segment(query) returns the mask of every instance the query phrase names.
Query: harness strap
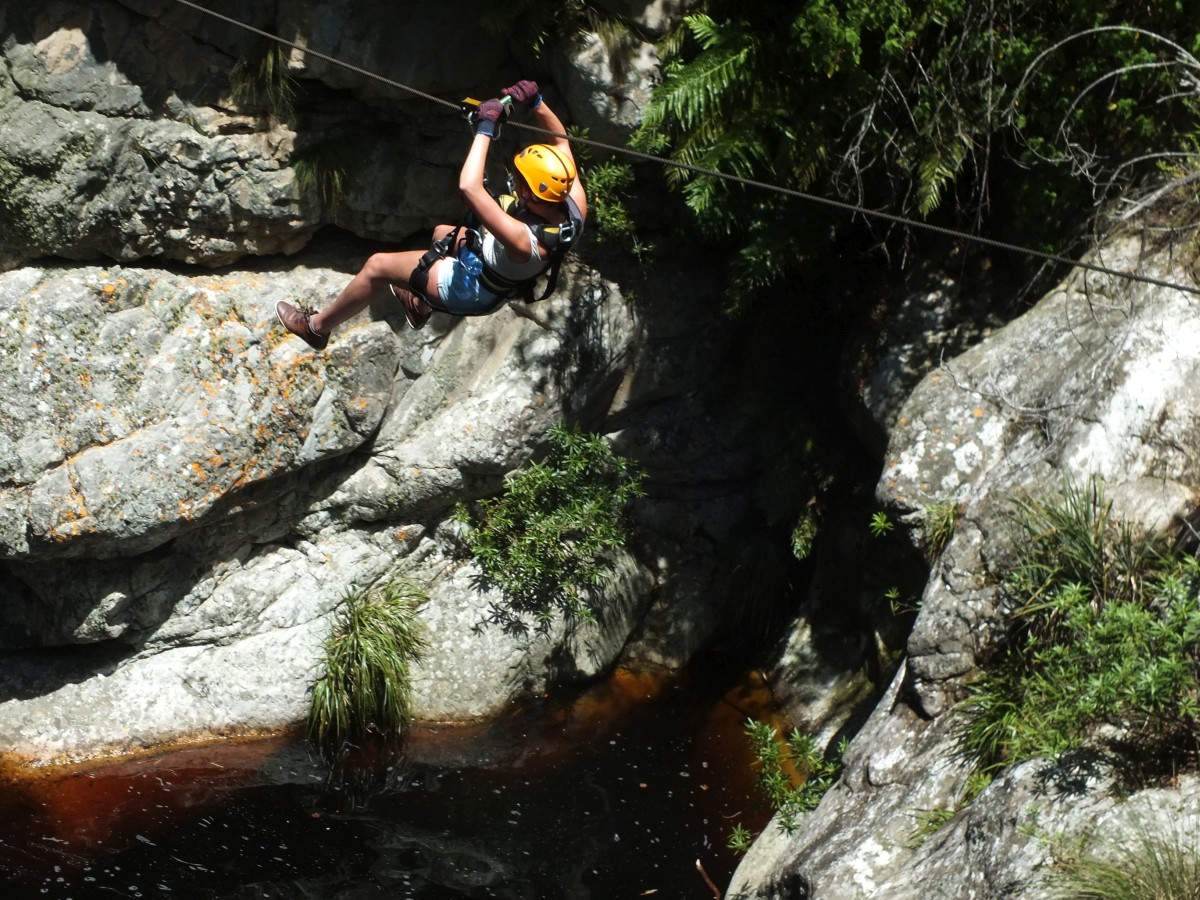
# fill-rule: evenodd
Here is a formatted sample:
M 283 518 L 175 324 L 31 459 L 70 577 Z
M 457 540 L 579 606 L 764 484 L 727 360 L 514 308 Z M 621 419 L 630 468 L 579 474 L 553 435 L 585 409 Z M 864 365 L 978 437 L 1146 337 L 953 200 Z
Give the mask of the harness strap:
M 524 282 L 511 280 L 499 274 L 485 262 L 479 276 L 479 280 L 482 286 L 494 294 L 505 299 L 513 295 Z
M 464 227 L 463 223 L 455 226 L 454 230 L 438 241 L 433 242 L 431 246 L 420 259 L 408 279 L 410 289 L 419 295 L 428 303 L 437 308 L 442 308 L 435 289 L 431 298 L 428 283 L 429 272 L 434 263 L 451 254 L 458 240 L 458 234 Z
M 545 265 L 536 275 L 516 281 L 502 275 L 484 261 L 479 278 L 482 287 L 498 297 L 506 300 L 521 293 L 527 302 L 537 302 L 551 295 L 557 287 L 559 269 L 562 259 L 583 234 L 584 222 L 577 204 L 569 195 L 565 200 L 569 221 L 556 225 L 547 224 L 532 225 L 538 242 L 547 248 L 549 255 Z M 435 289 L 431 298 L 428 283 L 429 270 L 435 262 L 450 255 L 457 244 L 459 233 L 466 228 L 466 247 L 482 257 L 478 218 L 468 209 L 465 220 L 439 241 L 435 241 L 421 258 L 409 277 L 410 288 L 433 306 L 440 308 Z M 509 194 L 495 198 L 505 212 L 515 216 L 516 198 Z M 541 295 L 534 298 L 534 286 L 537 280 L 549 271 L 547 284 Z

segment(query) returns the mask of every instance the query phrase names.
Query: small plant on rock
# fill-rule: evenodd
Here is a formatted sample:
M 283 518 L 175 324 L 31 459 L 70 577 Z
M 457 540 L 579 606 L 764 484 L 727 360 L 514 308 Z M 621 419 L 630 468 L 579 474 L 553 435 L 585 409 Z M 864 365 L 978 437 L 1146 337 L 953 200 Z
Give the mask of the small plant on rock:
M 296 93 L 296 82 L 288 70 L 288 54 L 284 47 L 274 42 L 263 47 L 258 54 L 250 54 L 235 63 L 230 74 L 233 101 L 239 107 L 263 110 L 274 119 L 284 121 L 292 116 Z
M 347 163 L 339 147 L 332 144 L 325 144 L 310 149 L 297 157 L 294 166 L 297 187 L 301 194 L 317 197 L 326 207 L 331 207 L 339 203 L 345 194 L 347 178 Z
M 815 808 L 840 774 L 847 742 L 844 738 L 829 755 L 822 753 L 812 737 L 793 728 L 785 743 L 780 739 L 778 731 L 769 724 L 750 719 L 745 724 L 745 731 L 755 757 L 758 768 L 757 786 L 769 801 L 778 819 L 778 828 L 790 836 L 799 828 L 799 816 Z M 748 831 L 738 823 L 728 839 L 728 847 L 741 852 L 748 848 L 751 841 Z
M 939 807 L 914 811 L 916 826 L 909 836 L 909 847 L 916 850 L 925 843 L 945 825 L 952 820 L 958 811 L 962 809 L 962 803 L 954 807 Z
M 376 590 L 349 593 L 337 612 L 333 627 L 324 647 L 324 673 L 313 686 L 308 721 L 309 737 L 324 749 L 335 749 L 372 731 L 388 735 L 401 731 L 411 719 L 410 664 L 419 659 L 428 646 L 415 611 L 428 597 L 407 580 L 397 579 Z
M 883 537 L 893 530 L 894 524 L 885 512 L 878 511 L 872 514 L 869 524 L 869 528 L 872 535 L 876 537 Z
M 943 551 L 952 537 L 960 515 L 960 508 L 956 502 L 949 500 L 932 503 L 924 509 L 923 529 L 930 556 L 935 557 Z
M 548 627 L 557 612 L 571 619 L 592 620 L 597 610 L 595 595 L 611 568 L 611 553 L 624 546 L 627 538 L 626 512 L 633 499 L 643 497 L 643 474 L 628 460 L 614 454 L 605 438 L 560 424 L 550 430 L 550 451 L 544 460 L 532 462 L 508 479 L 502 495 L 477 502 L 473 511 L 460 503 L 454 518 L 472 526 L 466 533 L 466 542 L 482 570 L 485 581 L 501 589 L 504 604 L 493 610 L 493 617 L 502 624 L 521 630 L 524 615 L 532 615 L 542 630 Z

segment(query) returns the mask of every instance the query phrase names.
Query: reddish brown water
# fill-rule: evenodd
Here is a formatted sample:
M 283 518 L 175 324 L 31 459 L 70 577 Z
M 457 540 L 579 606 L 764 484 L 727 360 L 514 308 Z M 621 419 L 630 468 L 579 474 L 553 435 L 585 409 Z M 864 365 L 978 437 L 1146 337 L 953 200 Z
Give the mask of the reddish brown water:
M 675 679 L 620 670 L 604 682 L 576 696 L 541 698 L 486 726 L 415 729 L 398 751 L 364 753 L 333 778 L 295 737 L 205 746 L 0 785 L 0 897 L 347 898 L 615 898 L 619 897 L 712 898 L 696 861 L 723 892 L 737 860 L 725 845 L 735 822 L 757 831 L 766 825 L 769 813 L 753 789 L 754 774 L 743 732 L 744 719 L 771 717 L 770 696 L 755 675 L 731 679 L 711 670 Z

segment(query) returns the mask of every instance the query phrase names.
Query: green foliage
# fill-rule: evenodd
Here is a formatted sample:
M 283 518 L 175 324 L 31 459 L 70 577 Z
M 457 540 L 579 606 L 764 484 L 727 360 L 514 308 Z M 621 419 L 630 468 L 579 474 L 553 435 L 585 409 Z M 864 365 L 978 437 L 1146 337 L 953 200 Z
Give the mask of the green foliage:
M 461 504 L 455 513 L 458 520 L 472 525 L 465 538 L 488 583 L 498 586 L 504 596 L 504 605 L 492 611 L 498 622 L 520 628 L 523 615 L 532 614 L 541 629 L 548 627 L 557 611 L 570 618 L 591 620 L 597 611 L 593 597 L 611 569 L 610 553 L 625 545 L 627 534 L 625 514 L 633 499 L 642 497 L 644 475 L 628 460 L 614 454 L 605 438 L 559 424 L 550 431 L 550 450 L 545 460 L 533 462 L 508 479 L 503 495 L 478 501 L 473 512 Z
M 815 507 L 809 505 L 802 513 L 794 525 L 791 535 L 791 548 L 794 557 L 799 560 L 807 559 L 811 553 L 818 534 L 820 521 L 818 512 Z
M 750 848 L 753 842 L 753 835 L 740 823 L 736 823 L 733 828 L 727 841 L 728 848 L 739 854 L 745 854 Z
M 923 529 L 930 555 L 934 557 L 940 554 L 947 544 L 952 536 L 960 515 L 959 505 L 953 501 L 943 501 L 931 504 L 924 508 Z
M 909 836 L 909 846 L 913 849 L 917 849 L 954 817 L 963 807 L 960 805 L 953 808 L 941 807 L 916 811 L 916 826 Z
M 785 743 L 780 740 L 777 730 L 769 724 L 750 719 L 745 724 L 745 731 L 758 767 L 757 786 L 769 801 L 778 818 L 778 827 L 788 835 L 794 834 L 798 827 L 800 815 L 815 809 L 841 772 L 842 759 L 847 743 L 844 738 L 828 757 L 821 753 L 812 737 L 793 729 Z M 738 824 L 729 838 L 730 848 L 749 847 L 749 834 Z M 799 785 L 794 782 L 795 774 L 801 778 Z
M 622 198 L 634 183 L 634 173 L 631 166 L 610 161 L 588 169 L 585 173 L 589 202 L 589 217 L 594 220 L 600 240 L 617 242 L 628 247 L 640 258 L 652 252 L 654 247 L 642 243 L 637 235 L 635 224 Z
M 1020 556 L 1003 585 L 1007 597 L 1017 610 L 1005 650 L 985 671 L 963 707 L 962 745 L 987 775 L 1011 763 L 1035 757 L 1055 758 L 1094 739 L 1104 725 L 1116 730 L 1105 739 L 1110 746 L 1138 756 L 1175 758 L 1195 764 L 1200 685 L 1200 561 L 1168 555 L 1163 539 L 1140 535 L 1116 520 L 1096 478 L 1083 487 L 1068 485 L 1057 501 L 1019 503 Z
M 883 537 L 894 529 L 894 524 L 885 512 L 878 511 L 872 514 L 869 524 L 869 528 L 873 536 L 878 537 Z
M 332 630 L 324 645 L 324 673 L 313 686 L 308 719 L 308 735 L 323 748 L 336 748 L 371 731 L 394 734 L 411 720 L 409 665 L 423 655 L 427 643 L 416 615 L 417 607 L 429 598 L 408 581 L 396 579 L 377 590 L 349 593 L 337 613 Z
M 1200 895 L 1200 855 L 1192 838 L 1178 828 L 1165 830 L 1140 821 L 1135 824 L 1132 839 L 1106 840 L 1071 858 L 1056 860 L 1056 871 L 1050 880 L 1060 896 L 1074 900 L 1196 900 Z
M 780 422 L 778 398 L 764 390 L 749 398 L 739 395 L 736 400 L 738 414 L 749 423 L 755 436 L 752 440 L 761 460 L 760 469 L 754 489 L 754 502 L 764 522 L 773 529 L 791 530 L 793 555 L 802 560 L 810 552 L 820 526 L 821 514 L 818 497 L 829 482 L 824 462 L 819 456 L 815 436 L 819 430 L 797 409 L 785 424 Z M 794 374 L 794 362 L 789 356 L 790 345 L 777 355 L 773 349 L 763 352 L 767 341 L 781 330 L 767 324 L 769 334 L 761 342 L 753 334 L 747 340 L 754 349 L 743 373 L 737 377 L 751 383 L 776 383 Z
M 259 53 L 240 59 L 233 67 L 230 73 L 233 101 L 238 107 L 264 111 L 275 120 L 285 121 L 291 118 L 296 94 L 296 82 L 288 72 L 288 54 L 286 48 L 273 41 L 261 48 Z
M 919 610 L 920 602 L 918 598 L 904 596 L 899 587 L 892 586 L 885 593 L 885 597 L 888 601 L 890 613 L 895 616 L 910 614 Z
M 733 248 L 737 285 L 748 291 L 783 280 L 804 261 L 802 248 L 851 223 L 801 200 L 762 194 L 689 167 L 772 183 L 906 216 L 956 215 L 964 226 L 977 227 L 995 213 L 995 231 L 1060 250 L 1099 197 L 1111 196 L 1153 174 L 1161 161 L 1188 153 L 1200 133 L 1194 59 L 1184 52 L 1198 46 L 1196 20 L 1181 3 L 1141 4 L 1126 0 L 1017 0 L 1003 4 L 970 0 L 809 0 L 751 6 L 720 0 L 685 18 L 683 30 L 662 47 L 663 75 L 636 139 L 637 147 L 670 156 L 684 167 L 669 170 L 668 181 L 681 189 L 701 231 Z M 1003 177 L 1006 188 L 1002 195 L 989 194 L 989 185 Z M 1142 30 L 1107 28 L 1134 21 Z

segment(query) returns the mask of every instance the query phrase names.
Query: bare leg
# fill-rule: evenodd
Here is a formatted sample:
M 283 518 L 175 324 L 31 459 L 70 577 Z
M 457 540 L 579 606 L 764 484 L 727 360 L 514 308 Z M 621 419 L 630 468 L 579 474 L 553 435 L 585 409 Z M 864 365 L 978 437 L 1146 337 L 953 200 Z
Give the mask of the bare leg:
M 405 288 L 409 286 L 408 278 L 424 254 L 422 250 L 391 253 L 380 253 L 372 255 L 331 304 L 322 311 L 311 316 L 309 320 L 311 328 L 322 334 L 328 334 L 335 328 L 366 308 L 377 290 L 381 290 L 391 283 Z

